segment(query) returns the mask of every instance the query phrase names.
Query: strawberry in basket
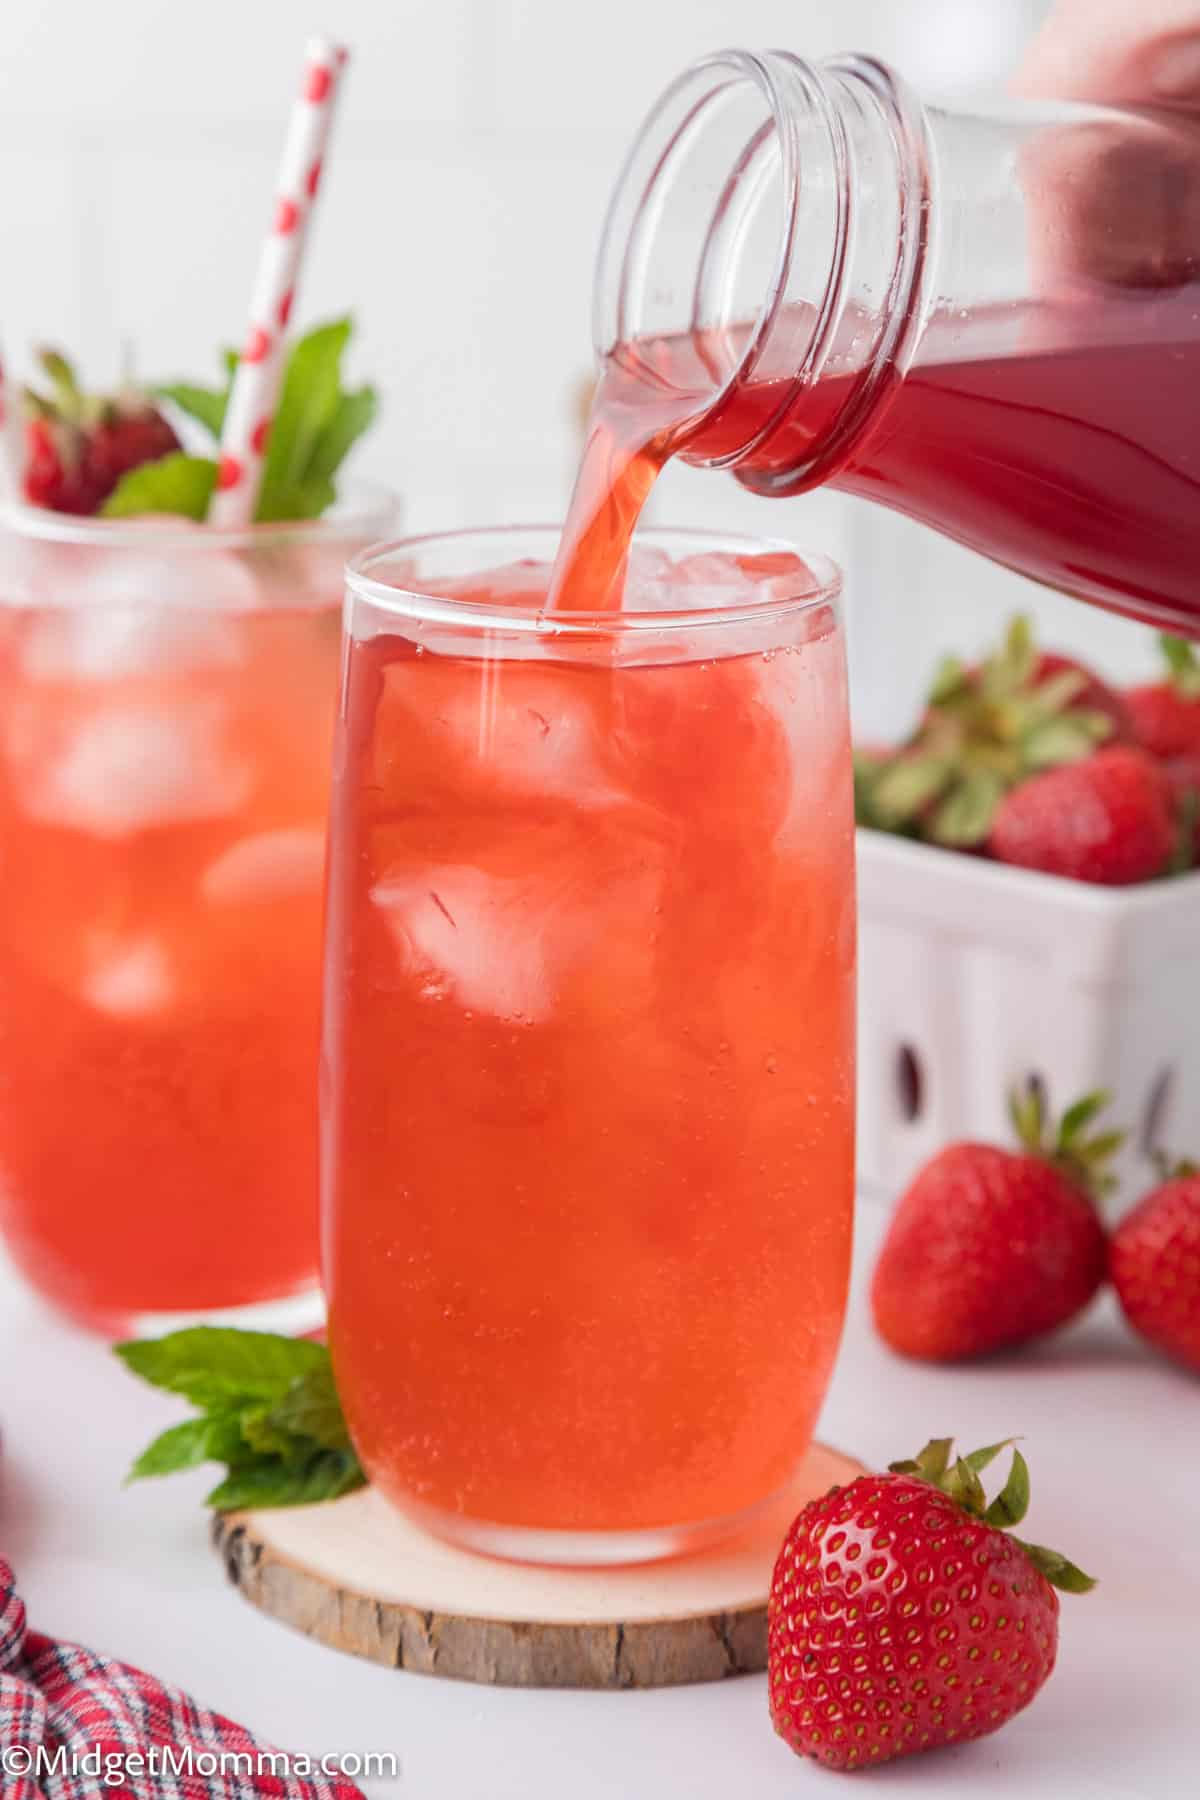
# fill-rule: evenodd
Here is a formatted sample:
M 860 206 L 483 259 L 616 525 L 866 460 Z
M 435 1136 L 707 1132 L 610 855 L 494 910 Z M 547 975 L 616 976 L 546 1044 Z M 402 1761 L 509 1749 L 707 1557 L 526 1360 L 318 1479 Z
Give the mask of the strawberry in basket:
M 1121 695 L 1073 659 L 1036 648 L 1027 620 L 1016 618 L 999 650 L 975 666 L 947 657 L 936 675 L 920 723 L 908 740 L 897 748 L 858 750 L 854 766 L 858 824 L 1030 869 L 1102 886 L 1128 886 L 1189 868 L 1200 860 L 1200 659 L 1178 639 L 1163 639 L 1172 678 Z
M 1162 769 L 1137 747 L 1115 745 L 1022 782 L 1001 800 L 993 817 L 988 843 L 991 854 L 1002 862 L 1099 885 L 1122 886 L 1153 879 L 1166 871 L 1177 849 L 1177 827 L 1172 789 Z
M 1134 687 L 1125 693 L 1124 702 L 1130 716 L 1136 741 L 1152 755 L 1164 761 L 1200 752 L 1200 659 L 1191 645 L 1179 638 L 1163 635 L 1159 640 L 1167 670 L 1165 678 L 1157 682 Z
M 967 666 L 953 656 L 944 659 L 934 678 L 919 726 L 904 745 L 889 753 L 860 753 L 855 769 L 859 822 L 880 829 L 901 832 L 948 848 L 984 850 L 1003 797 L 1034 774 L 1087 757 L 1098 745 L 1126 740 L 1130 726 L 1120 697 L 1080 664 L 1038 650 L 1027 619 L 1015 618 L 1000 649 L 980 664 Z

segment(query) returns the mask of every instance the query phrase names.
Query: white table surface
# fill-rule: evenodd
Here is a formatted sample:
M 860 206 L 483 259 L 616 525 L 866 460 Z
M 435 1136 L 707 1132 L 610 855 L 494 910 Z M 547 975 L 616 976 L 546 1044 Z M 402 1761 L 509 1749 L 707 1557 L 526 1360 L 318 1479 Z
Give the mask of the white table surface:
M 121 1490 L 123 1469 L 152 1433 L 181 1415 L 174 1404 L 128 1377 L 103 1346 L 53 1320 L 0 1264 L 0 1551 L 14 1564 L 33 1625 L 144 1665 L 291 1750 L 397 1752 L 399 1780 L 366 1784 L 373 1800 L 732 1800 L 833 1794 L 836 1778 L 794 1757 L 770 1731 L 763 1676 L 658 1692 L 581 1693 L 495 1690 L 388 1671 L 328 1651 L 258 1614 L 225 1584 L 200 1505 L 207 1472 Z M 957 1432 L 967 1447 L 1023 1432 L 1034 1479 L 1029 1535 L 1064 1550 L 1103 1583 L 1090 1598 L 1064 1599 L 1059 1668 L 1032 1709 L 998 1735 L 961 1749 L 910 1759 L 869 1776 L 870 1787 L 931 1796 L 1043 1800 L 1194 1800 L 1200 1789 L 1200 1383 L 1153 1360 L 1123 1332 L 1106 1302 L 1050 1347 L 971 1372 L 922 1369 L 892 1359 L 872 1338 L 861 1289 L 882 1218 L 870 1205 L 862 1209 L 857 1279 L 845 1344 L 821 1427 L 827 1440 L 878 1464 L 917 1449 L 926 1436 Z

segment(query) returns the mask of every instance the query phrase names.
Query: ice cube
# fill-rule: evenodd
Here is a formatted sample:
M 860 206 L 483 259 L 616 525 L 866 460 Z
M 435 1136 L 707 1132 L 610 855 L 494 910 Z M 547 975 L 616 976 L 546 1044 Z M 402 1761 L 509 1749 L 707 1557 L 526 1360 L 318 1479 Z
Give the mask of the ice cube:
M 97 682 L 149 676 L 182 675 L 193 671 L 235 666 L 243 660 L 244 648 L 238 624 L 231 618 L 159 606 L 120 603 L 94 604 L 41 611 L 32 622 L 21 651 L 21 673 L 31 681 Z
M 21 596 L 24 602 L 66 609 L 98 607 L 165 608 L 238 614 L 259 609 L 259 586 L 248 557 L 213 549 L 203 526 L 182 518 L 171 518 L 165 529 L 161 516 L 141 522 L 126 521 L 113 542 L 40 546 L 25 573 Z
M 502 882 L 469 865 L 445 865 L 391 874 L 371 889 L 370 900 L 384 912 L 406 974 L 416 981 L 419 994 L 428 1001 L 451 998 L 464 1010 L 535 1021 L 547 1015 L 552 1005 L 543 939 L 544 920 L 523 908 L 521 889 L 513 882 Z
M 21 802 L 32 816 L 107 838 L 120 838 L 148 827 L 229 814 L 244 802 L 253 781 L 250 768 L 235 758 L 223 742 L 223 713 L 212 702 L 200 701 L 187 706 L 135 708 L 105 707 L 93 710 L 53 747 L 35 743 L 25 746 L 24 769 L 18 776 Z
M 513 832 L 509 820 L 480 822 L 470 861 L 421 863 L 414 857 L 394 865 L 370 890 L 370 900 L 383 913 L 399 954 L 402 971 L 428 1002 L 451 1001 L 463 1010 L 528 1024 L 546 1021 L 561 1007 L 585 1004 L 628 1016 L 640 990 L 650 993 L 655 952 L 653 923 L 662 902 L 672 852 L 647 829 L 640 808 L 613 809 L 600 820 L 579 816 L 523 825 Z M 569 985 L 575 1001 L 563 996 Z
M 628 556 L 622 605 L 625 611 L 646 612 L 667 610 L 680 604 L 678 597 L 672 601 L 670 585 L 674 564 L 666 552 L 647 546 L 640 546 L 635 544 Z
M 148 938 L 109 949 L 98 958 L 84 982 L 83 993 L 85 1000 L 95 1009 L 115 1017 L 128 1018 L 148 1015 L 165 1010 L 173 998 L 175 987 L 167 952 L 160 943 Z
M 325 833 L 322 827 L 315 825 L 255 834 L 237 841 L 207 868 L 200 882 L 204 898 L 215 904 L 235 904 L 247 901 L 269 901 L 320 888 L 323 873 Z
M 689 589 L 684 604 L 691 606 L 708 605 L 725 607 L 808 596 L 814 590 L 814 577 L 802 558 L 792 552 L 782 550 L 748 554 L 707 552 L 683 558 L 673 567 L 671 581 Z M 699 598 L 695 590 L 704 590 L 712 595 L 711 600 Z
M 488 605 L 509 605 L 515 608 L 538 608 L 544 603 L 551 581 L 552 565 L 531 559 L 524 559 L 467 577 L 453 578 L 431 584 L 431 591 L 438 595 Z
M 397 804 L 430 806 L 439 794 L 451 795 L 458 806 L 474 792 L 488 808 L 515 798 L 563 796 L 579 807 L 596 806 L 618 796 L 608 771 L 611 733 L 606 690 L 548 662 L 480 661 L 474 679 L 461 662 L 435 656 L 396 659 L 386 666 L 375 731 L 380 785 Z

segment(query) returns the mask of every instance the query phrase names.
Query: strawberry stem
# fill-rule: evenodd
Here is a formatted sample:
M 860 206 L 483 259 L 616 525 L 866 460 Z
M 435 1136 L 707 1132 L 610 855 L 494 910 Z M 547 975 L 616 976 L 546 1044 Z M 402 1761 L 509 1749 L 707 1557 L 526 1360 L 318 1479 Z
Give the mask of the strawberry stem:
M 1014 1087 L 1009 1096 L 1009 1113 L 1018 1142 L 1029 1153 L 1048 1162 L 1091 1199 L 1100 1200 L 1116 1186 L 1116 1179 L 1108 1165 L 1127 1139 L 1128 1133 L 1120 1129 L 1110 1129 L 1087 1136 L 1086 1130 L 1109 1103 L 1111 1097 L 1106 1091 L 1096 1091 L 1082 1097 L 1065 1110 L 1056 1130 L 1047 1112 L 1040 1085 L 1032 1080 L 1024 1088 Z
M 915 1458 L 889 1463 L 890 1473 L 914 1475 L 950 1498 L 969 1515 L 1011 1535 L 1010 1528 L 1024 1520 L 1030 1501 L 1029 1466 L 1011 1438 L 959 1457 L 953 1457 L 953 1438 L 931 1439 Z M 1097 1583 L 1060 1553 L 1012 1537 L 1050 1583 L 1064 1592 L 1086 1593 Z M 1013 1455 L 1006 1482 L 989 1504 L 980 1474 L 1004 1448 L 1012 1446 Z

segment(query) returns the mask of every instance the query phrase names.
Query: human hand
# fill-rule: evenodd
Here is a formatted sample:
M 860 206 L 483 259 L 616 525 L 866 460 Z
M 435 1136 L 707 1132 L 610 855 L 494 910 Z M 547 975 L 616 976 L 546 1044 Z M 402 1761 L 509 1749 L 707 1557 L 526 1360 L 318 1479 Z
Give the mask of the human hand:
M 1016 91 L 1029 97 L 1090 100 L 1146 106 L 1200 108 L 1200 0 L 1077 0 L 1058 0 L 1044 26 L 1033 39 L 1014 84 Z

